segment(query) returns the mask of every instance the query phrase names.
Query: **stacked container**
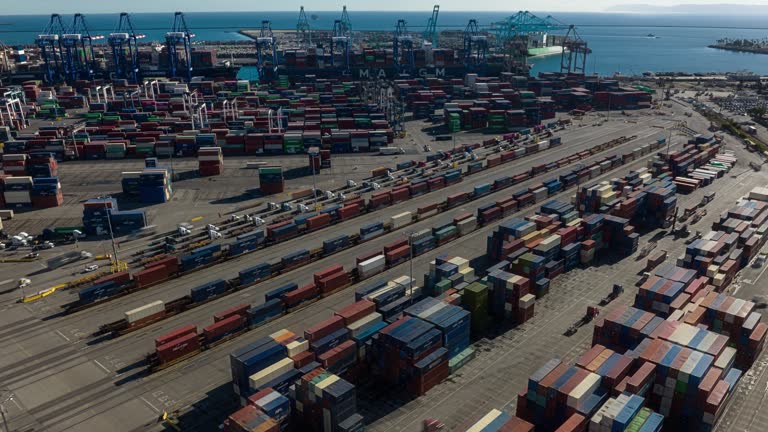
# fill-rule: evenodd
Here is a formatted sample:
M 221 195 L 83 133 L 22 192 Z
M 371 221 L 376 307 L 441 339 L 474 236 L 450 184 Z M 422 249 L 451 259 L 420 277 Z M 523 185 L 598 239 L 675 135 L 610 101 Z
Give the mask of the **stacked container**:
M 259 168 L 259 187 L 262 193 L 266 195 L 281 193 L 284 191 L 284 180 L 282 167 L 278 166 L 274 166 L 270 167 Z
M 63 205 L 63 194 L 60 181 L 57 177 L 53 177 L 45 178 L 42 177 L 34 179 L 31 195 L 31 199 L 33 207 L 38 208 L 46 208 L 57 207 Z
M 27 165 L 27 173 L 34 178 L 43 178 L 58 177 L 58 164 L 52 153 L 30 153 Z
M 148 204 L 164 203 L 170 200 L 172 193 L 172 180 L 169 169 L 165 168 L 154 168 L 143 170 L 140 176 L 140 191 L 139 193 L 141 202 Z
M 209 176 L 220 175 L 222 172 L 224 163 L 222 149 L 219 147 L 201 147 L 198 151 L 198 169 L 201 176 Z
M 27 164 L 28 156 L 25 154 L 7 154 L 3 154 L 3 170 L 5 174 L 9 174 L 15 176 L 27 176 Z
M 4 189 L 3 196 L 6 208 L 17 208 L 32 207 L 32 198 L 31 194 L 33 189 L 33 181 L 32 177 L 22 176 L 17 177 L 8 177 L 4 179 Z

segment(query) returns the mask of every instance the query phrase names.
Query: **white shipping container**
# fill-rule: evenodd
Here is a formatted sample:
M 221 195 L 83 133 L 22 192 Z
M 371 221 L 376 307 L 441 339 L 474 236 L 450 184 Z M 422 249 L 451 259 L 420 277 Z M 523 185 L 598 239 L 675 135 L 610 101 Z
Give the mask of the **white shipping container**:
M 461 235 L 465 235 L 477 229 L 477 220 L 475 216 L 468 218 L 458 222 L 457 227 L 458 230 Z
M 31 197 L 29 191 L 4 191 L 4 199 L 6 203 L 11 204 L 24 204 L 31 203 Z
M 336 382 L 340 379 L 337 375 L 332 375 L 327 378 L 321 382 L 317 383 L 313 390 L 313 393 L 316 398 L 321 398 L 323 390 L 330 385 Z
M 408 224 L 412 221 L 412 212 L 404 212 L 399 214 L 395 215 L 390 218 L 390 222 L 393 229 L 399 228 Z
M 252 390 L 257 390 L 264 384 L 285 373 L 289 372 L 294 366 L 293 360 L 289 358 L 285 358 L 254 374 L 249 377 L 249 383 Z
M 33 181 L 32 177 L 28 176 L 15 176 L 17 177 L 12 177 L 4 179 L 4 183 L 7 184 L 28 184 L 32 185 Z M 23 166 L 22 169 L 24 169 Z M 7 167 L 10 168 L 12 167 Z
M 348 328 L 353 336 L 357 336 L 362 333 L 366 331 L 376 324 L 382 322 L 382 318 L 381 314 L 374 312 L 350 324 Z
M 732 347 L 726 347 L 723 351 L 715 360 L 714 366 L 722 370 L 724 375 L 726 375 L 732 366 L 734 362 L 736 353 L 736 349 Z
M 28 158 L 26 154 L 3 154 L 2 160 L 5 161 L 24 161 Z
M 459 273 L 463 275 L 464 279 L 465 280 L 469 279 L 475 276 L 475 270 L 472 268 L 468 267 L 463 270 L 460 270 Z
M 364 277 L 377 273 L 383 270 L 385 266 L 386 262 L 384 255 L 379 255 L 369 259 L 358 264 L 357 269 L 361 276 Z
M 309 349 L 309 341 L 305 340 L 299 340 L 288 343 L 286 346 L 289 357 L 294 357 L 299 354 Z
M 198 161 L 217 161 L 222 162 L 223 160 L 222 156 L 216 155 L 202 155 L 198 156 Z
M 469 261 L 466 259 L 459 257 L 453 257 L 448 261 L 449 263 L 457 266 L 459 271 L 463 270 L 469 267 Z
M 484 416 L 468 429 L 467 428 L 466 432 L 481 432 L 492 422 L 497 418 L 502 415 L 502 412 L 497 409 L 494 409 Z
M 568 396 L 568 401 L 567 405 L 578 410 L 582 408 L 584 403 L 588 397 L 590 395 L 600 386 L 601 376 L 591 372 L 580 384 L 576 386 L 572 392 Z
M 158 300 L 135 309 L 125 312 L 125 317 L 126 321 L 130 324 L 142 319 L 158 313 L 163 312 L 165 306 L 163 301 Z
M 406 288 L 410 288 L 411 286 L 415 281 L 416 280 L 408 276 L 404 275 L 393 280 L 391 282 L 405 287 Z
M 5 220 L 9 220 L 14 218 L 14 214 L 13 210 L 9 210 L 11 209 L 7 210 L 0 210 L 0 219 Z
M 535 295 L 531 294 L 524 295 L 526 296 L 521 297 L 518 304 L 519 308 L 526 309 L 535 304 L 535 299 L 536 299 Z

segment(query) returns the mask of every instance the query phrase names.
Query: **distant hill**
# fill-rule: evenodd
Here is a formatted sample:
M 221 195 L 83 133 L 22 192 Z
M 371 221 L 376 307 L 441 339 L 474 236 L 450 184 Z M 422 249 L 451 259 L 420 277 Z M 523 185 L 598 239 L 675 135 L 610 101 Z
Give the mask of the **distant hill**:
M 618 5 L 607 8 L 606 12 L 644 13 L 655 14 L 683 14 L 706 15 L 768 15 L 768 5 L 740 4 L 683 4 L 671 6 L 664 6 L 641 4 L 629 4 L 627 5 Z

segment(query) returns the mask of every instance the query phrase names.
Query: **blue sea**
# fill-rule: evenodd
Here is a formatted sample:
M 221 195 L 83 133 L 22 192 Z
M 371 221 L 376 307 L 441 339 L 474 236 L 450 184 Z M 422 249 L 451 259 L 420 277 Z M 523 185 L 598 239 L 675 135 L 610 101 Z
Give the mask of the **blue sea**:
M 639 74 L 647 71 L 709 72 L 748 71 L 768 75 L 768 55 L 738 53 L 706 48 L 721 37 L 761 39 L 768 34 L 768 20 L 761 16 L 725 16 L 658 15 L 589 13 L 554 13 L 554 18 L 563 23 L 576 25 L 579 33 L 588 43 L 593 52 L 587 63 L 587 73 L 612 74 L 618 72 L 625 74 Z M 186 13 L 187 23 L 196 36 L 196 40 L 248 40 L 238 30 L 259 28 L 261 20 L 271 20 L 274 29 L 295 29 L 298 12 L 223 12 L 219 13 Z M 350 17 L 354 30 L 391 30 L 398 19 L 405 19 L 412 31 L 422 31 L 431 13 L 401 12 L 356 12 L 350 9 Z M 41 15 L 0 16 L 0 41 L 10 46 L 32 43 L 35 36 L 47 26 L 49 17 Z M 513 12 L 460 12 L 440 11 L 438 24 L 441 29 L 464 29 L 469 18 L 475 18 L 481 26 L 487 27 L 509 16 Z M 137 32 L 147 35 L 147 40 L 161 40 L 172 24 L 173 14 L 137 13 L 131 16 Z M 92 33 L 105 35 L 115 29 L 118 17 L 118 13 L 86 15 L 86 19 Z M 329 30 L 341 12 L 309 12 L 312 28 Z M 558 55 L 533 60 L 534 72 L 559 70 L 560 60 Z M 548 16 L 548 12 L 534 12 L 541 17 Z M 66 23 L 71 22 L 72 16 L 66 16 Z M 657 38 L 649 38 L 648 34 L 654 34 Z

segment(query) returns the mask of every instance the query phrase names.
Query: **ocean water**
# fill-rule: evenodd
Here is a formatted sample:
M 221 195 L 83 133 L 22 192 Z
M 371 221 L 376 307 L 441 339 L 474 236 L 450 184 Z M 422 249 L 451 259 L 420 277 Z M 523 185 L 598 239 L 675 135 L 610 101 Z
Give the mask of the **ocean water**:
M 738 53 L 706 48 L 722 37 L 760 39 L 768 33 L 768 19 L 758 16 L 711 16 L 576 13 L 558 13 L 553 16 L 561 22 L 576 25 L 579 33 L 593 51 L 587 62 L 587 73 L 612 74 L 618 72 L 625 74 L 637 74 L 648 71 L 710 72 L 747 71 L 768 75 L 768 55 Z M 258 29 L 262 20 L 271 20 L 274 29 L 295 29 L 298 12 L 222 12 L 218 13 L 186 13 L 187 23 L 198 40 L 249 40 L 236 32 L 242 29 Z M 349 10 L 353 30 L 391 30 L 398 19 L 405 19 L 412 31 L 422 31 L 431 12 L 357 12 Z M 0 16 L 0 41 L 10 46 L 33 43 L 34 37 L 48 25 L 49 16 L 39 15 Z M 441 11 L 438 22 L 440 29 L 462 30 L 470 18 L 475 18 L 481 26 L 486 27 L 509 16 L 512 12 L 459 12 Z M 173 14 L 137 13 L 132 18 L 136 31 L 147 36 L 146 40 L 161 41 L 172 24 Z M 118 13 L 86 15 L 86 19 L 92 34 L 105 35 L 115 30 L 118 17 Z M 309 12 L 312 28 L 329 30 L 341 12 Z M 559 70 L 560 56 L 533 59 L 534 72 Z M 65 24 L 70 24 L 72 16 L 65 16 Z M 546 12 L 537 13 L 540 17 L 547 16 Z M 654 34 L 657 38 L 649 38 L 648 34 Z

